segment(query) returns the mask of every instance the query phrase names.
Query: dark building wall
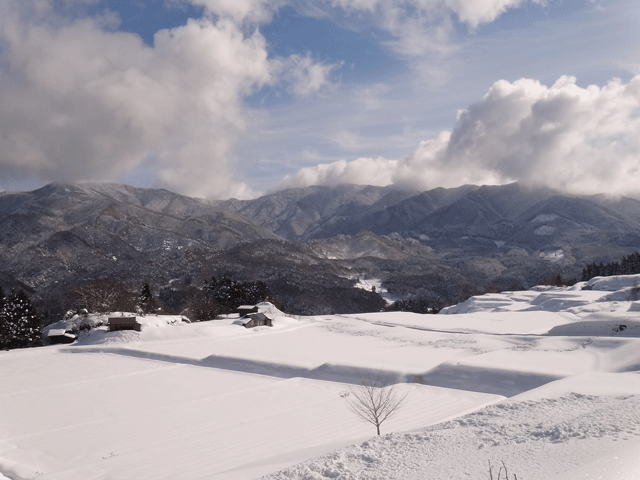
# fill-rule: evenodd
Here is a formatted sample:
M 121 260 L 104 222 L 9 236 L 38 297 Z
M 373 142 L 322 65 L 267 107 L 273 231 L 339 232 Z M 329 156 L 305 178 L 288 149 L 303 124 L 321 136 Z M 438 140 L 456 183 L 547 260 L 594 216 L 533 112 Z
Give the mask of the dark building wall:
M 113 317 L 109 319 L 109 331 L 130 330 L 141 331 L 141 324 L 137 322 L 136 317 Z

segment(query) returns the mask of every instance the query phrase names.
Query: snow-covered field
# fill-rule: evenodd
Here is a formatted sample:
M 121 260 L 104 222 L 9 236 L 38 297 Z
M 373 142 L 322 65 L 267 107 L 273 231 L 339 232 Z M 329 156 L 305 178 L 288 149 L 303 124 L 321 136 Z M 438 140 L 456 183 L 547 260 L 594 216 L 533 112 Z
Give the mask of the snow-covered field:
M 519 480 L 639 479 L 640 471 L 640 301 L 636 301 L 640 276 L 599 278 L 567 289 L 540 287 L 524 292 L 483 295 L 433 315 L 388 313 L 309 317 L 288 317 L 266 303 L 260 309 L 274 319 L 274 326 L 245 329 L 235 317 L 191 325 L 175 317 L 143 317 L 143 331 L 108 332 L 100 326 L 74 344 L 0 353 L 0 479 L 78 480 L 119 479 L 251 479 L 267 475 L 274 479 L 489 479 L 489 461 L 496 479 L 501 460 Z M 359 421 L 347 407 L 349 387 L 378 372 L 408 397 L 396 416 L 381 425 L 383 436 L 375 438 L 375 427 Z

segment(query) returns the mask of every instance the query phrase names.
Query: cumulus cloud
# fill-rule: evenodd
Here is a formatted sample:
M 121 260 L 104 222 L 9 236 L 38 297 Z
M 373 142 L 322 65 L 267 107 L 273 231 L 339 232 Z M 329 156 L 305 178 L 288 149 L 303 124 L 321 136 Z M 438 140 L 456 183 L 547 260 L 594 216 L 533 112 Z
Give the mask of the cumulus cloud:
M 604 86 L 578 87 L 575 78 L 564 76 L 549 87 L 531 79 L 522 79 L 511 83 L 503 80 L 496 82 L 482 99 L 460 113 L 452 132 L 444 131 L 437 138 L 425 141 L 408 157 L 399 161 L 363 159 L 308 168 L 284 180 L 288 185 L 305 184 L 314 179 L 323 183 L 334 184 L 342 182 L 369 183 L 369 178 L 377 178 L 377 184 L 394 184 L 406 187 L 425 189 L 441 186 L 450 187 L 466 183 L 497 184 L 515 181 L 533 185 L 541 185 L 576 193 L 590 193 L 607 192 L 637 196 L 637 187 L 640 177 L 640 75 L 625 83 L 616 78 Z M 363 172 L 362 180 L 357 180 L 354 172 Z
M 475 29 L 480 25 L 488 23 L 493 21 L 509 9 L 518 7 L 527 2 L 526 0 L 445 0 L 445 4 L 454 12 L 461 22 L 466 24 Z M 538 4 L 545 4 L 546 0 L 530 0 L 531 3 Z
M 38 178 L 45 181 L 115 180 L 141 169 L 151 173 L 156 184 L 191 195 L 223 197 L 245 197 L 251 194 L 247 186 L 234 180 L 233 161 L 234 144 L 247 126 L 243 99 L 267 84 L 273 85 L 285 77 L 307 82 L 305 89 L 294 81 L 291 88 L 298 94 L 309 93 L 325 85 L 327 66 L 315 64 L 310 57 L 271 60 L 264 39 L 257 30 L 250 32 L 240 23 L 249 7 L 260 2 L 242 2 L 208 1 L 208 7 L 219 12 L 228 7 L 230 14 L 190 21 L 185 25 L 155 33 L 154 47 L 148 47 L 137 35 L 107 29 L 101 17 L 65 17 L 54 10 L 52 0 L 0 1 L 0 132 L 0 171 L 4 178 Z M 93 0 L 66 0 L 89 3 Z
M 349 183 L 384 186 L 390 183 L 398 162 L 380 158 L 360 158 L 349 162 L 342 160 L 328 164 L 320 164 L 316 166 L 303 168 L 293 175 L 287 175 L 278 186 L 278 188 L 290 188 L 317 185 L 337 185 L 343 183 Z
M 124 175 L 149 158 L 155 158 L 162 185 L 197 195 L 221 193 L 230 195 L 239 185 L 229 185 L 230 167 L 228 161 L 233 141 L 244 126 L 239 98 L 272 79 L 263 40 L 259 35 L 247 37 L 231 22 L 189 21 L 188 25 L 156 34 L 154 48 L 148 48 L 136 35 L 102 30 L 93 19 L 86 18 L 64 26 L 57 26 L 44 22 L 26 25 L 10 25 L 3 29 L 5 46 L 4 57 L 10 68 L 2 70 L 0 97 L 0 163 L 4 166 L 49 180 L 104 180 Z

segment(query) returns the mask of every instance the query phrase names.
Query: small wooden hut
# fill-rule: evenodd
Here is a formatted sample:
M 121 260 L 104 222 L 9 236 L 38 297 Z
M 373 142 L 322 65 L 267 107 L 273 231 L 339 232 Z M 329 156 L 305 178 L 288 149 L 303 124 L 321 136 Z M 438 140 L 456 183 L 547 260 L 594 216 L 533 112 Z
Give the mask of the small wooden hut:
M 48 331 L 47 336 L 48 343 L 51 345 L 58 344 L 68 344 L 72 343 L 77 339 L 77 335 L 70 332 L 68 332 L 64 329 L 52 329 Z
M 254 305 L 242 305 L 237 308 L 237 311 L 239 315 L 239 317 L 243 317 L 253 313 L 258 313 L 258 307 Z
M 259 326 L 268 326 L 272 327 L 273 325 L 272 319 L 271 319 L 262 313 L 252 313 L 254 314 L 247 315 L 242 323 L 245 328 L 251 328 Z
M 140 332 L 141 330 L 141 324 L 137 320 L 137 316 L 122 316 L 120 317 L 109 317 L 108 324 L 109 322 L 109 331 L 134 330 Z

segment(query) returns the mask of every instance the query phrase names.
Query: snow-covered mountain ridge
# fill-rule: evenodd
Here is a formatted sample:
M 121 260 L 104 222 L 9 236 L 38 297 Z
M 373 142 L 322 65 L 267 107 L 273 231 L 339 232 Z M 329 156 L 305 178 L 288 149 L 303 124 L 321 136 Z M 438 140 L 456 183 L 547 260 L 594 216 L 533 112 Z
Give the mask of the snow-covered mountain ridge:
M 637 239 L 640 222 L 640 201 L 631 198 L 600 195 L 583 196 L 571 195 L 545 188 L 531 188 L 516 183 L 508 185 L 490 186 L 467 185 L 450 189 L 438 188 L 424 192 L 419 192 L 387 187 L 348 185 L 287 190 L 264 196 L 254 200 L 215 202 L 218 207 L 235 211 L 264 226 L 279 235 L 292 241 L 332 237 L 339 234 L 353 235 L 364 229 L 380 235 L 387 235 L 395 232 L 404 237 L 421 238 L 428 246 L 437 247 L 446 244 L 446 239 L 467 236 L 475 240 L 505 241 L 514 245 L 531 246 L 548 244 L 550 236 L 557 240 L 569 236 L 608 233 L 616 235 L 635 233 Z
M 0 197 L 0 259 L 3 263 L 5 273 L 35 289 L 46 289 L 56 283 L 60 284 L 88 277 L 103 276 L 149 278 L 158 277 L 158 270 L 178 274 L 181 265 L 192 263 L 196 267 L 202 258 L 241 243 L 265 239 L 280 238 L 256 224 L 231 212 L 224 212 L 201 201 L 162 190 L 133 188 L 125 185 L 109 184 L 51 184 L 32 192 L 10 193 L 4 192 Z
M 3 386 L 0 396 L 0 475 L 13 479 L 65 480 L 140 479 L 251 479 L 264 475 L 280 479 L 418 479 L 467 478 L 488 479 L 488 461 L 495 466 L 503 460 L 519 479 L 584 480 L 606 475 L 625 480 L 636 479 L 640 468 L 637 452 L 640 445 L 640 307 L 634 297 L 640 276 L 596 278 L 569 288 L 544 287 L 475 297 L 438 315 L 420 315 L 401 312 L 301 317 L 283 314 L 267 303 L 259 307 L 273 319 L 274 327 L 244 328 L 236 315 L 215 321 L 189 324 L 177 318 L 145 316 L 141 332 L 109 332 L 100 326 L 77 344 L 0 352 L 0 376 Z M 361 377 L 381 371 L 408 398 L 397 414 L 382 425 L 383 436 L 373 439 L 375 428 L 358 420 L 347 407 L 345 394 Z
M 32 192 L 0 193 L 0 285 L 8 290 L 17 286 L 38 294 L 42 303 L 55 303 L 85 279 L 112 277 L 126 281 L 132 289 L 151 279 L 174 300 L 185 293 L 172 291 L 176 278 L 184 287 L 194 281 L 197 286 L 212 275 L 233 274 L 239 280 L 264 280 L 275 294 L 295 313 L 345 313 L 378 309 L 380 304 L 353 288 L 358 278 L 379 278 L 396 298 L 421 297 L 433 306 L 448 305 L 481 291 L 527 288 L 560 273 L 565 278 L 577 277 L 586 263 L 617 261 L 640 246 L 640 202 L 634 199 L 599 196 L 569 196 L 553 190 L 527 188 L 517 184 L 497 186 L 468 186 L 419 192 L 383 187 L 347 185 L 286 190 L 249 201 L 208 202 L 156 189 L 145 189 L 113 184 L 52 184 Z

